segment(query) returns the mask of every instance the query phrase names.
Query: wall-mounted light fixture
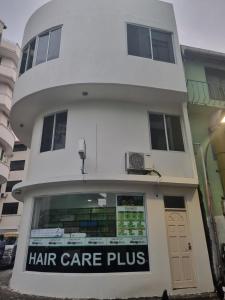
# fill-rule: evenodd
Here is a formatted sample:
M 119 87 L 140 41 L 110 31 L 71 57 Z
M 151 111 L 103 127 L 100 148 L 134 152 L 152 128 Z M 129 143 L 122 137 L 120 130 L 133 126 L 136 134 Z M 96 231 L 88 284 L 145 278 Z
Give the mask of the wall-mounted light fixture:
M 86 143 L 84 138 L 80 138 L 82 139 L 79 139 L 78 144 L 78 153 L 80 157 L 80 158 L 82 161 L 81 173 L 84 174 L 86 174 L 84 169 L 85 165 L 84 167 L 86 156 Z

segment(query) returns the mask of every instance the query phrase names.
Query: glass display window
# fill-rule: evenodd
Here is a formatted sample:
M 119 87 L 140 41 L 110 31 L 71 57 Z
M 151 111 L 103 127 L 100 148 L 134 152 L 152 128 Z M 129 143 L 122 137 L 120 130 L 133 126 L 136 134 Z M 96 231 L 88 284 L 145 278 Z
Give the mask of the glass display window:
M 147 231 L 144 202 L 144 195 L 138 194 L 121 194 L 100 192 L 102 193 L 74 194 L 39 197 L 35 199 L 34 209 L 31 232 L 28 250 L 26 269 L 28 271 L 65 273 L 96 273 L 119 272 L 136 272 L 149 271 L 150 267 L 149 261 Z

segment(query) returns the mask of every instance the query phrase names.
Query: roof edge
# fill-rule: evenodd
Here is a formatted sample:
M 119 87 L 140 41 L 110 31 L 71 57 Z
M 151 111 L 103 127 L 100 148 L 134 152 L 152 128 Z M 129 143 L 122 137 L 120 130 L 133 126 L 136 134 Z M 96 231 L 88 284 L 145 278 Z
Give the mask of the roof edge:
M 183 58 L 190 58 L 201 57 L 207 59 L 216 60 L 218 61 L 225 60 L 225 53 L 207 49 L 203 49 L 201 48 L 184 45 L 181 45 L 181 51 Z

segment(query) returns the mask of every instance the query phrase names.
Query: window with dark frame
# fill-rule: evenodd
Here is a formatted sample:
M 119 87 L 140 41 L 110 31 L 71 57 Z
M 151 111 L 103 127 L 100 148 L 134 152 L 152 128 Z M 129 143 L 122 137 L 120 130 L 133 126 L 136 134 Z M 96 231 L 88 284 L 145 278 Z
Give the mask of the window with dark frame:
M 127 24 L 127 31 L 128 53 L 130 55 L 137 56 L 146 58 L 150 58 L 154 60 L 166 62 L 171 63 L 175 63 L 175 59 L 173 45 L 172 33 L 161 30 L 153 29 L 149 27 L 140 25 Z
M 27 148 L 24 144 L 16 143 L 14 145 L 13 152 L 15 152 L 26 151 L 27 149 Z
M 12 192 L 12 190 L 14 186 L 15 185 L 21 182 L 21 180 L 17 181 L 7 181 L 6 189 L 5 192 Z
M 17 202 L 13 202 L 11 203 L 3 203 L 2 211 L 2 215 L 8 215 L 12 214 L 16 215 L 18 211 L 18 209 L 19 203 Z
M 21 75 L 28 70 L 33 67 L 34 63 L 36 65 L 59 57 L 61 38 L 61 28 L 63 27 L 56 27 L 58 28 L 53 28 L 46 31 L 46 32 L 42 33 L 38 36 L 33 38 L 24 48 L 22 52 L 22 56 L 19 75 Z
M 128 50 L 128 54 L 131 55 L 143 57 L 147 58 L 151 58 L 152 57 L 151 52 L 151 45 L 150 41 L 149 28 L 145 27 L 128 24 L 127 25 L 127 30 Z
M 153 59 L 155 60 L 167 62 L 171 63 L 175 63 L 174 53 L 173 48 L 172 36 L 171 33 L 160 31 L 161 30 L 152 29 L 151 32 L 152 43 L 153 53 Z
M 162 114 L 150 113 L 149 115 L 150 129 L 151 143 L 152 149 L 157 150 L 183 151 L 184 151 L 184 145 L 181 126 L 180 120 L 180 116 L 174 116 Z
M 209 94 L 210 98 L 214 100 L 218 100 L 225 101 L 225 70 L 216 69 L 207 67 L 206 69 L 205 67 L 205 72 L 207 81 Z
M 17 171 L 24 170 L 25 162 L 25 160 L 19 160 L 15 161 L 11 161 L 10 164 L 10 171 Z
M 164 196 L 164 205 L 166 209 L 185 209 L 185 202 L 184 197 L 180 196 Z
M 45 152 L 53 150 L 57 150 L 65 148 L 66 136 L 67 116 L 67 112 L 61 112 L 51 115 L 45 117 L 43 123 L 42 137 L 41 144 L 40 152 Z

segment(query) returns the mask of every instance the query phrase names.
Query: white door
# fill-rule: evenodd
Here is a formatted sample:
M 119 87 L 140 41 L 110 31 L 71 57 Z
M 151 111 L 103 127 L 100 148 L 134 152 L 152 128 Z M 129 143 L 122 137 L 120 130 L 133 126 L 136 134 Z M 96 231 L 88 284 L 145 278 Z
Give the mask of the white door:
M 178 289 L 185 288 L 195 287 L 194 273 L 193 269 L 192 252 L 192 247 L 189 234 L 186 212 L 184 211 L 168 210 L 170 211 L 166 211 L 167 230 L 170 261 L 172 280 L 172 285 L 174 289 Z

